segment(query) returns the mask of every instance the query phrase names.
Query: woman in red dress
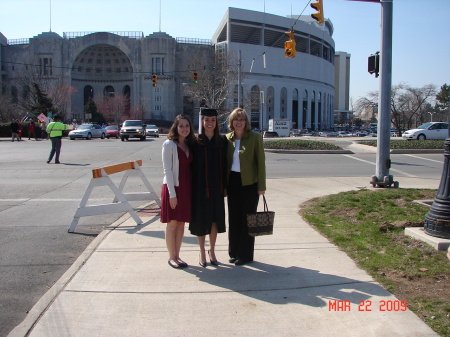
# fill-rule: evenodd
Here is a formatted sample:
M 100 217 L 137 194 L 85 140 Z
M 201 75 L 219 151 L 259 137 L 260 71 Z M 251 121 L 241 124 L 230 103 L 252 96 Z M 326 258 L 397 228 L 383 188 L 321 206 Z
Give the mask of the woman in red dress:
M 192 154 L 191 149 L 192 145 L 195 141 L 194 131 L 190 120 L 184 115 L 178 115 L 175 120 L 168 134 L 168 139 L 163 143 L 162 150 L 162 156 L 164 175 L 163 184 L 161 194 L 161 217 L 160 221 L 167 224 L 165 238 L 166 236 L 166 244 L 169 254 L 168 264 L 174 268 L 180 268 L 187 267 L 187 263 L 182 260 L 179 255 L 184 233 L 185 222 L 191 222 L 191 170 Z

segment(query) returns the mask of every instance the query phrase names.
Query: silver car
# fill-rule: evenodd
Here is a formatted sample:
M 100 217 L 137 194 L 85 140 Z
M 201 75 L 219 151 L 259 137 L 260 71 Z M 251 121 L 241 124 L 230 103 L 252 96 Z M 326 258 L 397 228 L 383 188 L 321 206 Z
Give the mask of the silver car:
M 159 137 L 159 132 L 158 128 L 154 125 L 147 125 L 146 128 L 146 135 L 152 137 Z
M 79 126 L 76 129 L 69 132 L 69 137 L 71 140 L 75 140 L 77 138 L 86 138 L 84 139 L 99 138 L 104 139 L 106 136 L 106 130 L 99 125 L 97 124 L 83 124 Z
M 424 140 L 428 139 L 431 140 L 435 140 L 446 139 L 448 136 L 448 123 L 440 122 L 428 122 L 418 127 L 418 128 L 405 131 L 402 135 L 402 138 L 408 140 Z

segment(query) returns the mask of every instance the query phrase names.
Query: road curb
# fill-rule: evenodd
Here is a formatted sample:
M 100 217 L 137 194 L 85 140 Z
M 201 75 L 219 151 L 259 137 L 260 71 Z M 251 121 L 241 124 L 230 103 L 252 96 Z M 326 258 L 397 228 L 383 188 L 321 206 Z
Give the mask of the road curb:
M 265 149 L 265 152 L 275 153 L 279 153 L 300 154 L 353 154 L 355 153 L 349 150 L 292 150 L 272 149 Z
M 11 331 L 8 335 L 8 337 L 23 337 L 29 334 L 42 316 L 48 309 L 54 301 L 83 266 L 97 248 L 110 233 L 128 219 L 130 215 L 126 213 L 113 223 L 100 232 L 97 236 L 86 248 L 69 268 L 61 277 L 39 300 L 30 310 L 24 320 Z M 73 233 L 69 233 L 69 234 L 73 235 Z
M 392 154 L 418 154 L 441 153 L 443 154 L 444 153 L 444 149 L 394 149 L 389 152 Z

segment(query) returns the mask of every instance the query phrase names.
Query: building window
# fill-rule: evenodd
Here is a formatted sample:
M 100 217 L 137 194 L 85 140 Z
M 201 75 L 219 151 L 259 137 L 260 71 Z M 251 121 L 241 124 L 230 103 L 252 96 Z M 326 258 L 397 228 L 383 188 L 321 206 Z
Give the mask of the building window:
M 40 75 L 48 76 L 49 75 L 53 75 L 52 68 L 52 58 L 39 58 L 39 69 Z
M 154 57 L 156 58 L 152 58 L 152 72 L 153 74 L 162 75 L 164 74 L 164 58 L 158 57 Z

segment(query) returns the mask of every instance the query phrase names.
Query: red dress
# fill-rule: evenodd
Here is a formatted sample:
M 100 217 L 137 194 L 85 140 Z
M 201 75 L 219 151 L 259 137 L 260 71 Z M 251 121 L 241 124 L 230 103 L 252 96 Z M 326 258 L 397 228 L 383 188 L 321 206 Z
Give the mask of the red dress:
M 161 210 L 160 221 L 163 223 L 167 223 L 173 220 L 180 222 L 191 222 L 191 168 L 192 156 L 191 151 L 189 157 L 177 145 L 177 149 L 179 164 L 179 186 L 175 186 L 175 188 L 177 199 L 177 205 L 175 209 L 171 209 L 169 201 L 170 197 L 166 183 L 162 185 L 161 196 Z

